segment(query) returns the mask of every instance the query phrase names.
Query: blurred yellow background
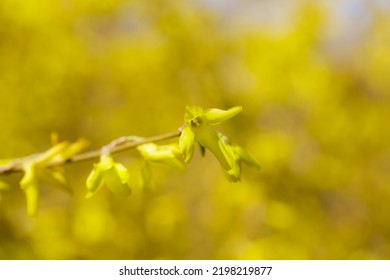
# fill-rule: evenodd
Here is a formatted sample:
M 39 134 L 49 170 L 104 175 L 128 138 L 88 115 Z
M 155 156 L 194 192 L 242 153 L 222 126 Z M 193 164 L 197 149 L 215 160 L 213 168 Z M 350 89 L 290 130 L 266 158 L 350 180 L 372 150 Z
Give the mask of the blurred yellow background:
M 124 152 L 114 157 L 132 170 L 134 194 L 128 198 L 117 197 L 105 189 L 89 199 L 85 199 L 85 181 L 94 161 L 64 166 L 75 193 L 70 195 L 42 184 L 38 216 L 32 219 L 25 214 L 25 197 L 18 184 L 22 174 L 0 176 L 14 188 L 0 193 L 0 259 L 390 259 L 390 131 L 385 124 L 390 117 L 390 0 L 349 0 L 335 1 L 239 0 L 143 1 L 139 0 L 87 1 L 65 0 L 0 0 L 0 158 L 14 158 L 45 150 L 50 147 L 50 133 L 56 132 L 64 139 L 74 141 L 82 136 L 91 142 L 90 149 L 96 149 L 122 135 L 150 136 L 173 131 L 182 125 L 185 106 L 194 104 L 207 108 L 227 109 L 237 105 L 243 106 L 244 111 L 218 128 L 252 153 L 262 166 L 260 173 L 244 167 L 242 183 L 228 183 L 216 159 L 209 153 L 202 159 L 198 152 L 183 173 L 153 164 L 155 192 L 143 192 L 138 186 L 139 157 L 135 151 Z

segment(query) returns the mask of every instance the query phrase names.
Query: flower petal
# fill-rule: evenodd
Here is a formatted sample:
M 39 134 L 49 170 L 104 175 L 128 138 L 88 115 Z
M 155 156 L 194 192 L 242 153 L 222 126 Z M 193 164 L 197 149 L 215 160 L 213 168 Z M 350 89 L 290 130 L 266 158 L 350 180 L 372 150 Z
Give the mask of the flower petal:
M 88 191 L 85 197 L 88 198 L 89 198 L 95 194 L 103 185 L 103 179 L 105 171 L 104 171 L 100 168 L 99 167 L 99 163 L 97 164 L 95 164 L 93 169 L 89 175 L 86 182 L 87 189 Z
M 239 163 L 237 163 L 234 168 L 231 169 L 225 172 L 229 181 L 232 182 L 240 182 L 241 180 L 241 167 Z
M 56 144 L 56 145 L 44 152 L 37 155 L 33 160 L 34 161 L 36 165 L 43 166 L 65 150 L 68 147 L 69 143 L 67 142 L 63 142 Z
M 38 206 L 38 202 L 39 192 L 37 184 L 37 183 L 35 180 L 28 185 L 24 187 L 25 195 L 26 195 L 27 209 L 27 213 L 29 216 L 33 216 L 36 214 Z
M 221 134 L 219 134 L 219 137 L 218 144 L 230 167 L 230 168 L 234 168 L 237 163 L 238 159 L 239 159 L 238 156 L 233 148 L 230 143 L 228 138 L 225 136 Z
M 112 167 L 111 169 L 110 169 L 104 174 L 103 181 L 112 192 L 119 195 L 124 196 L 128 196 L 131 194 L 131 190 L 128 184 L 129 179 L 129 175 L 128 171 L 123 165 L 119 163 L 115 163 Z
M 23 166 L 23 169 L 25 173 L 20 183 L 21 188 L 24 190 L 26 196 L 27 208 L 27 213 L 29 216 L 33 216 L 36 214 L 38 206 L 38 200 L 39 192 L 37 183 L 36 172 L 36 167 L 35 163 L 28 163 Z
M 186 111 L 184 117 L 185 122 L 188 124 L 192 121 L 194 121 L 198 118 L 202 116 L 203 112 L 203 110 L 201 107 L 194 105 L 190 106 L 188 106 L 186 107 Z
M 221 149 L 219 145 L 219 137 L 217 132 L 212 128 L 208 126 L 202 126 L 197 129 L 197 134 L 199 143 L 204 147 L 211 151 L 213 154 L 217 159 L 225 170 L 229 170 L 232 169 Z
M 137 148 L 140 152 L 143 157 L 147 160 L 163 163 L 171 167 L 176 168 L 182 169 L 184 167 L 182 162 L 176 157 L 180 155 L 180 151 L 177 144 L 173 144 L 160 146 L 152 143 L 149 143 L 138 146 Z
M 150 164 L 146 159 L 142 164 L 140 168 L 140 176 L 141 174 L 140 180 L 140 184 L 143 189 L 151 189 L 152 175 Z
M 38 170 L 38 177 L 49 184 L 50 185 L 64 191 L 68 193 L 72 193 L 72 190 L 69 185 L 66 178 L 65 178 L 63 169 L 58 168 L 54 169 L 45 169 L 47 168 Z
M 240 146 L 234 145 L 233 147 L 239 157 L 241 161 L 248 165 L 250 167 L 256 169 L 254 170 L 258 170 L 260 169 L 260 165 L 256 160 L 250 153 Z
M 62 160 L 66 160 L 79 153 L 85 149 L 89 144 L 89 143 L 90 142 L 85 139 L 81 138 L 76 141 L 77 142 L 72 143 L 71 142 L 67 148 L 60 154 L 60 156 Z
M 179 147 L 184 159 L 185 164 L 186 163 L 190 162 L 193 156 L 196 138 L 194 130 L 190 125 L 186 125 L 183 130 L 179 139 Z
M 204 112 L 202 116 L 202 118 L 206 124 L 213 126 L 218 125 L 224 121 L 225 121 L 233 117 L 242 111 L 242 106 L 237 106 L 231 108 L 227 110 L 215 109 L 216 108 L 209 109 Z

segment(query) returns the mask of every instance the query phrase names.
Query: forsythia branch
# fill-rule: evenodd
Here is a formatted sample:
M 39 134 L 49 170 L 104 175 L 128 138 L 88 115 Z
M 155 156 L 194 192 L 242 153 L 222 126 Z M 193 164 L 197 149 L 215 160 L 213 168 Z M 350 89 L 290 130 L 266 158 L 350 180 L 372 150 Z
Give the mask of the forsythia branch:
M 52 134 L 52 147 L 45 151 L 16 159 L 0 160 L 0 175 L 17 172 L 25 173 L 19 183 L 26 197 L 28 215 L 32 216 L 36 214 L 38 206 L 40 182 L 44 181 L 50 185 L 69 192 L 71 189 L 66 178 L 64 170 L 60 167 L 66 164 L 79 162 L 99 158 L 93 167 L 86 180 L 87 193 L 85 197 L 90 198 L 105 185 L 113 193 L 123 196 L 128 196 L 133 192 L 129 184 L 130 175 L 128 169 L 122 164 L 114 160 L 111 154 L 131 149 L 136 148 L 140 154 L 142 161 L 140 168 L 140 186 L 144 189 L 150 188 L 152 175 L 150 166 L 150 162 L 158 162 L 174 168 L 184 168 L 184 163 L 189 163 L 193 156 L 195 147 L 199 147 L 202 155 L 208 150 L 214 155 L 221 165 L 228 180 L 232 182 L 239 182 L 241 178 L 241 167 L 243 163 L 257 170 L 261 167 L 253 156 L 240 146 L 234 143 L 226 136 L 213 127 L 233 117 L 242 111 L 242 106 L 236 106 L 226 110 L 213 108 L 205 110 L 198 106 L 186 106 L 184 118 L 184 125 L 176 131 L 147 138 L 135 136 L 122 136 L 112 141 L 98 150 L 82 153 L 88 144 L 86 140 L 80 139 L 75 142 L 59 141 L 57 134 Z M 172 143 L 165 145 L 158 145 L 153 143 L 179 137 L 178 143 Z M 0 189 L 4 190 L 9 188 L 7 184 L 0 180 Z
M 110 146 L 110 153 L 118 153 L 127 150 L 133 149 L 140 145 L 153 142 L 158 142 L 169 139 L 179 137 L 181 134 L 182 128 L 180 128 L 176 131 L 154 136 L 147 138 L 140 138 L 139 140 L 132 142 L 122 141 L 123 137 L 118 138 L 114 140 L 106 146 Z M 51 167 L 60 166 L 71 163 L 75 163 L 89 160 L 101 157 L 102 150 L 100 149 L 75 155 L 67 159 L 63 160 L 62 159 L 49 161 L 45 167 Z M 31 157 L 36 155 L 31 155 L 29 156 L 23 157 L 12 160 L 4 165 L 0 167 L 0 174 L 6 174 L 23 171 L 23 164 Z

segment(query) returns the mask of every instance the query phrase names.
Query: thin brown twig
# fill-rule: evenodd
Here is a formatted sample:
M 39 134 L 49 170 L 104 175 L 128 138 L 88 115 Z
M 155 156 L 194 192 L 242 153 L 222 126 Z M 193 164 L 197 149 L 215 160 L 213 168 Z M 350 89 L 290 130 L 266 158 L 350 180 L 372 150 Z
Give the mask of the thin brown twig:
M 118 153 L 127 150 L 133 149 L 140 145 L 147 143 L 154 142 L 158 142 L 181 136 L 181 127 L 179 130 L 174 132 L 167 133 L 147 138 L 143 138 L 142 140 L 131 142 L 127 142 L 119 141 L 118 144 L 109 149 L 111 153 Z M 59 166 L 67 164 L 81 162 L 101 157 L 101 149 L 97 150 L 87 152 L 80 154 L 75 155 L 66 160 L 51 161 L 47 163 L 46 167 L 52 167 Z M 3 166 L 0 166 L 0 174 L 7 174 L 12 173 L 19 172 L 23 171 L 22 165 L 25 159 L 26 159 L 32 156 L 28 156 L 13 160 Z M 111 143 L 115 143 L 114 139 Z

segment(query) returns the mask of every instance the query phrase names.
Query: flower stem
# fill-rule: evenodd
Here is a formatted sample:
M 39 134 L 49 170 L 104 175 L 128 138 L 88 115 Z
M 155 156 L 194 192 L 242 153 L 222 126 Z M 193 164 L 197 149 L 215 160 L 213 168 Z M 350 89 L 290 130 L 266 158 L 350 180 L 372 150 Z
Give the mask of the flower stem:
M 127 142 L 129 141 L 123 141 L 123 136 L 112 141 L 114 145 L 110 150 L 111 153 L 118 153 L 127 150 L 133 149 L 140 145 L 147 143 L 154 142 L 158 142 L 166 140 L 173 138 L 179 137 L 181 133 L 181 128 L 176 131 L 154 136 L 147 138 L 141 138 L 137 141 Z M 46 167 L 50 167 L 61 166 L 67 164 L 80 162 L 98 158 L 100 157 L 102 150 L 96 150 L 87 152 L 80 154 L 75 155 L 66 160 L 61 160 L 51 161 L 46 164 Z M 0 174 L 6 174 L 20 172 L 23 170 L 22 165 L 30 155 L 25 157 L 19 158 L 12 160 L 6 164 L 0 167 Z

